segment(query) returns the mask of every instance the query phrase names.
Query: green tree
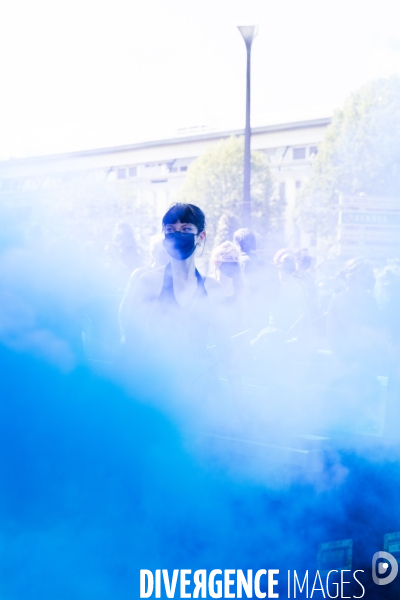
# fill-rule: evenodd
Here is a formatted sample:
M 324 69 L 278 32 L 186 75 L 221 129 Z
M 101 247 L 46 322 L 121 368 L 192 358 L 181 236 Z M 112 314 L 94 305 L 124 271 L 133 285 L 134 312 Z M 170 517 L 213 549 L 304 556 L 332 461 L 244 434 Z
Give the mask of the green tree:
M 340 194 L 353 196 L 361 194 L 384 197 L 400 197 L 400 77 L 394 76 L 387 79 L 378 79 L 364 86 L 347 100 L 341 110 L 336 111 L 313 164 L 313 173 L 309 182 L 303 189 L 298 206 L 298 220 L 301 228 L 306 231 L 331 240 L 336 230 L 339 198 Z
M 221 235 L 216 238 L 218 223 L 220 219 L 219 234 L 226 228 L 226 234 L 230 234 L 228 222 L 232 213 L 238 217 L 237 226 L 241 226 L 241 219 L 243 188 L 243 171 L 244 151 L 243 138 L 231 136 L 228 140 L 224 140 L 206 151 L 192 163 L 188 170 L 187 176 L 177 198 L 178 201 L 193 203 L 201 207 L 206 214 L 208 234 L 211 239 L 211 246 L 215 241 L 222 242 Z M 283 203 L 273 194 L 274 186 L 267 158 L 262 152 L 252 152 L 251 159 L 252 165 L 251 188 L 252 228 L 258 233 L 262 243 L 270 234 L 279 232 L 282 224 Z

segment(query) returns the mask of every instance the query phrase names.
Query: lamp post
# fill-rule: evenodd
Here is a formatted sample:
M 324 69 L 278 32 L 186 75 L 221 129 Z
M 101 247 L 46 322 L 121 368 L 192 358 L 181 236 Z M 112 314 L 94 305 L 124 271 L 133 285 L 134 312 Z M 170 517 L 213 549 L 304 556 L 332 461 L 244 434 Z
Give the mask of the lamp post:
M 243 196 L 243 221 L 245 227 L 250 227 L 251 223 L 251 199 L 250 195 L 251 177 L 251 156 L 250 143 L 251 137 L 250 116 L 251 66 L 251 51 L 252 43 L 256 35 L 256 26 L 237 26 L 244 40 L 246 46 L 247 56 L 246 83 L 246 111 L 245 134 L 244 157 L 244 173 Z

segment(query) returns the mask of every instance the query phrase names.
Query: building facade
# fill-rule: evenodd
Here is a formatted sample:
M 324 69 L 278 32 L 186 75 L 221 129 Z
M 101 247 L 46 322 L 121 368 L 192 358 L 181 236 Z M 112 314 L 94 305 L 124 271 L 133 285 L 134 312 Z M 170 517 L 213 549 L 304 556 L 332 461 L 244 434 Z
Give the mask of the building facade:
M 184 180 L 189 165 L 208 148 L 233 135 L 243 135 L 243 130 L 213 131 L 194 129 L 183 131 L 175 138 L 139 143 L 130 145 L 46 156 L 0 161 L 0 199 L 13 197 L 20 202 L 24 195 L 56 188 L 73 176 L 79 175 L 83 181 L 127 180 L 139 198 L 153 207 L 156 215 L 160 216 L 171 203 Z M 289 245 L 298 246 L 302 241 L 295 220 L 296 195 L 310 175 L 312 162 L 331 118 L 316 119 L 256 127 L 252 129 L 252 149 L 264 152 L 268 157 L 272 173 L 279 186 L 279 192 L 286 202 L 285 227 L 286 240 Z

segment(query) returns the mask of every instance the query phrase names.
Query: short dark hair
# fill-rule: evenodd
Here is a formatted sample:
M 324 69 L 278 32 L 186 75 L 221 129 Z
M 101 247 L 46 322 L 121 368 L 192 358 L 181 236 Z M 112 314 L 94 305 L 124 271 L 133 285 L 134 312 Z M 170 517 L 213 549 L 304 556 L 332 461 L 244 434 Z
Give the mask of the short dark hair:
M 240 248 L 245 253 L 256 250 L 256 238 L 254 233 L 250 229 L 246 228 L 243 228 L 238 230 L 234 233 L 233 240 Z
M 169 224 L 175 224 L 178 220 L 182 223 L 190 223 L 196 226 L 199 234 L 205 229 L 206 225 L 205 216 L 202 210 L 198 207 L 192 204 L 176 203 L 171 206 L 162 219 L 162 228 Z

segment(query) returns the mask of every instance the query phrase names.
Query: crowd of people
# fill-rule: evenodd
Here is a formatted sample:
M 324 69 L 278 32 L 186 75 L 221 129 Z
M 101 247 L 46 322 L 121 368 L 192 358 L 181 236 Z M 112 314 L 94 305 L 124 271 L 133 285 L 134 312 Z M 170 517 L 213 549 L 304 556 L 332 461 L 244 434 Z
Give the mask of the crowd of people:
M 264 260 L 257 254 L 256 235 L 247 228 L 238 229 L 233 236 L 212 250 L 208 275 L 199 274 L 195 261 L 203 254 L 206 240 L 206 217 L 199 208 L 189 204 L 175 204 L 169 210 L 162 220 L 162 235 L 152 239 L 150 248 L 151 264 L 133 270 L 126 287 L 119 311 L 119 317 L 123 343 L 127 346 L 135 346 L 139 333 L 146 338 L 157 332 L 157 340 L 179 338 L 183 348 L 203 351 L 214 345 L 211 330 L 217 338 L 244 339 L 256 355 L 264 346 L 294 345 L 301 355 L 312 350 L 325 350 L 346 366 L 363 363 L 376 366 L 378 373 L 383 358 L 399 344 L 400 324 L 395 308 L 400 289 L 400 265 L 395 261 L 376 271 L 368 260 L 356 258 L 347 261 L 337 273 L 326 273 L 326 262 L 319 266 L 304 247 L 296 251 L 286 248 L 278 250 L 271 261 Z M 175 331 L 163 332 L 165 327 Z
M 205 214 L 192 204 L 174 204 L 163 217 L 160 232 L 149 239 L 149 261 L 139 255 L 132 230 L 127 223 L 117 222 L 103 259 L 92 243 L 86 243 L 83 253 L 68 246 L 43 253 L 36 238 L 29 251 L 18 250 L 3 257 L 1 272 L 10 297 L 10 287 L 18 289 L 22 280 L 39 322 L 50 322 L 51 329 L 70 340 L 75 353 L 99 365 L 120 367 L 129 376 L 149 370 L 149 366 L 180 383 L 185 395 L 196 393 L 212 398 L 223 380 L 234 395 L 252 385 L 251 400 L 259 389 L 283 408 L 288 398 L 298 397 L 300 406 L 310 399 L 321 398 L 331 406 L 353 406 L 379 396 L 381 390 L 376 382 L 388 379 L 393 395 L 400 386 L 398 351 L 400 343 L 400 320 L 397 309 L 400 292 L 400 259 L 371 262 L 363 258 L 317 260 L 307 249 L 280 248 L 269 257 L 257 245 L 256 235 L 250 229 L 242 228 L 209 252 Z M 76 269 L 60 268 L 65 258 L 76 261 Z M 38 286 L 44 291 L 45 303 L 36 295 Z M 37 335 L 30 334 L 32 343 L 39 344 Z M 7 333 L 14 345 L 16 333 Z M 20 334 L 27 344 L 24 327 Z M 27 324 L 29 331 L 40 326 Z
M 315 558 L 317 543 L 350 535 L 360 547 L 365 547 L 365 529 L 355 517 L 362 509 L 369 520 L 372 506 L 379 508 L 374 517 L 386 524 L 386 505 L 379 502 L 383 494 L 393 505 L 397 492 L 397 455 L 374 452 L 372 464 L 355 452 L 321 443 L 331 438 L 316 435 L 309 418 L 301 420 L 310 393 L 304 394 L 306 379 L 324 371 L 323 359 L 338 363 L 336 380 L 318 392 L 351 421 L 355 402 L 370 402 L 372 375 L 383 377 L 389 364 L 395 365 L 399 331 L 397 309 L 400 275 L 399 263 L 392 261 L 375 273 L 369 261 L 357 258 L 346 263 L 337 279 L 330 261 L 321 269 L 305 250 L 280 249 L 269 262 L 257 251 L 255 234 L 241 228 L 211 252 L 210 274 L 204 277 L 200 263 L 206 241 L 205 217 L 199 207 L 177 204 L 163 216 L 161 237 L 151 238 L 151 262 L 139 265 L 129 228 L 119 223 L 108 248 L 107 263 L 97 270 L 95 249 L 87 244 L 84 257 L 68 243 L 63 248 L 15 245 L 0 253 L 0 339 L 3 406 L 0 437 L 4 457 L 0 474 L 5 492 L 1 515 L 10 549 L 7 589 L 16 588 L 15 598 L 28 597 L 34 589 L 43 598 L 43 578 L 34 574 L 49 571 L 56 590 L 61 580 L 70 597 L 70 563 L 74 568 L 74 586 L 84 589 L 102 573 L 101 586 L 114 597 L 132 597 L 132 571 L 166 555 L 172 570 L 181 559 L 207 566 L 212 552 L 226 548 L 227 566 L 255 555 L 263 566 L 271 550 L 285 540 L 276 565 L 284 570 L 288 560 L 306 570 Z M 73 356 L 82 344 L 82 329 L 85 354 L 94 364 L 77 366 Z M 184 427 L 175 427 L 171 407 L 176 415 L 184 415 Z M 298 543 L 299 531 L 305 532 L 311 550 Z M 128 393 L 120 374 L 134 382 Z M 105 355 L 114 341 L 120 352 Z M 26 547 L 33 559 L 26 569 Z M 286 432 L 287 424 L 296 423 L 295 431 Z M 225 378 L 228 384 L 222 392 L 217 390 Z M 321 411 L 334 423 L 325 405 Z M 118 376 L 117 385 L 107 374 Z M 171 539 L 178 550 L 171 553 Z M 108 289 L 110 302 L 103 300 Z
M 400 326 L 396 308 L 400 290 L 400 266 L 395 259 L 378 268 L 363 258 L 354 258 L 340 264 L 335 260 L 318 263 L 305 248 L 294 250 L 287 248 L 279 249 L 270 261 L 257 252 L 256 235 L 249 229 L 243 228 L 212 250 L 207 274 L 198 270 L 199 263 L 205 271 L 206 217 L 199 207 L 188 204 L 175 204 L 163 216 L 161 234 L 150 239 L 148 264 L 131 269 L 121 250 L 117 258 L 124 266 L 124 278 L 119 279 L 119 310 L 114 302 L 112 320 L 116 324 L 118 310 L 119 328 L 114 328 L 115 351 L 112 360 L 123 363 L 129 373 L 147 364 L 161 365 L 185 383 L 187 390 L 194 388 L 211 391 L 217 387 L 217 380 L 226 379 L 236 393 L 244 382 L 256 381 L 266 389 L 282 386 L 296 394 L 312 382 L 333 391 L 349 389 L 347 396 L 376 395 L 376 385 L 370 379 L 385 376 L 397 377 L 397 348 L 400 341 Z M 104 345 L 110 347 L 110 337 Z

